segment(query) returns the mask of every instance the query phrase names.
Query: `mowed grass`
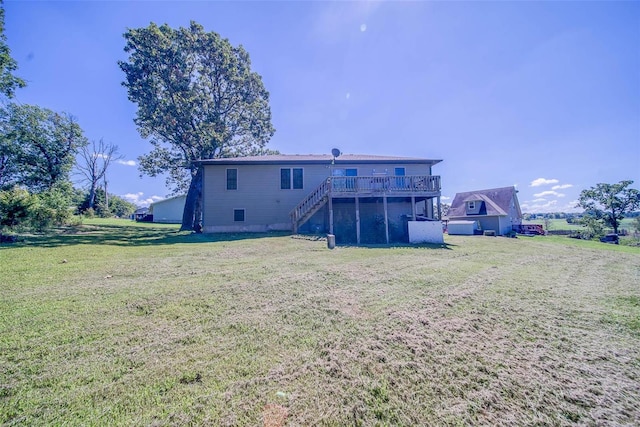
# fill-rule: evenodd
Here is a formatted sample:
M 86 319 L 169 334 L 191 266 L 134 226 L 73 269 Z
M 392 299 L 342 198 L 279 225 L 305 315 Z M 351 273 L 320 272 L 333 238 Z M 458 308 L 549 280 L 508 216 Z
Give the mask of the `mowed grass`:
M 177 226 L 140 225 L 126 221 L 94 221 L 57 235 L 28 238 L 24 243 L 0 246 L 0 425 L 262 425 L 265 420 L 288 425 L 633 425 L 640 417 L 640 249 L 610 245 L 591 246 L 569 239 L 446 236 L 446 245 L 393 247 L 343 247 L 328 251 L 325 241 L 289 235 L 194 235 L 177 232 Z
M 580 224 L 576 222 L 570 224 L 564 219 L 550 219 L 546 221 L 549 226 L 549 230 L 555 231 L 558 230 L 571 230 L 578 231 L 585 230 L 585 227 Z M 630 233 L 633 233 L 635 229 L 635 218 L 625 218 L 620 221 L 619 228 L 621 230 L 623 229 Z M 526 224 L 537 224 L 545 226 L 545 220 L 541 219 L 533 219 L 531 220 L 522 221 Z

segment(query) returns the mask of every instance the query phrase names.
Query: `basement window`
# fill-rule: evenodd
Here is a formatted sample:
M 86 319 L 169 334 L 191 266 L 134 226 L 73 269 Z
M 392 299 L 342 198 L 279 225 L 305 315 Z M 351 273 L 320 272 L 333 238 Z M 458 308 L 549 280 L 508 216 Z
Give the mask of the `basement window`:
M 234 209 L 234 222 L 244 222 L 245 220 L 245 209 Z

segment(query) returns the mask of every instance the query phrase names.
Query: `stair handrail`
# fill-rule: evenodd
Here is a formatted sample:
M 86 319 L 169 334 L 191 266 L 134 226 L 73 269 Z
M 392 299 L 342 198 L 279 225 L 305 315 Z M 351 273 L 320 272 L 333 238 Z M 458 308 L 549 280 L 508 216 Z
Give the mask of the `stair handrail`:
M 331 178 L 328 178 L 324 181 L 315 189 L 309 194 L 290 212 L 290 215 L 294 224 L 298 221 L 329 193 L 331 186 Z

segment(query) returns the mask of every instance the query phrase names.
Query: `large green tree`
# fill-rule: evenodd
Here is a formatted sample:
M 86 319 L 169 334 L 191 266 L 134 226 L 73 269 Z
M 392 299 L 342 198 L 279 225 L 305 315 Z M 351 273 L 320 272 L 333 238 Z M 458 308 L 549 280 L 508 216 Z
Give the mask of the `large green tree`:
M 167 182 L 176 194 L 188 189 L 182 223 L 182 230 L 197 230 L 201 219 L 202 195 L 202 170 L 198 162 L 203 159 L 262 154 L 274 131 L 269 104 L 269 94 L 264 86 L 260 75 L 252 71 L 249 56 L 242 46 L 235 47 L 215 32 L 207 32 L 198 24 L 193 21 L 188 28 L 173 29 L 167 25 L 158 26 L 152 22 L 147 28 L 130 29 L 124 35 L 126 42 L 125 50 L 129 55 L 128 60 L 118 63 L 127 76 L 123 84 L 128 90 L 128 98 L 138 106 L 135 122 L 142 137 L 149 138 L 153 147 L 152 151 L 139 159 L 141 172 L 153 176 L 168 174 Z
M 16 88 L 24 87 L 26 84 L 22 79 L 13 75 L 13 73 L 17 68 L 17 63 L 11 56 L 4 32 L 4 8 L 3 1 L 0 0 L 0 98 L 13 98 Z M 10 188 L 9 177 L 15 176 L 17 172 L 15 169 L 17 165 L 12 160 L 15 155 L 15 147 L 10 144 L 5 138 L 5 129 L 0 129 L 0 190 Z M 3 106 L 0 110 L 0 118 L 5 119 L 8 115 Z
M 615 184 L 598 183 L 597 186 L 581 191 L 578 202 L 578 206 L 584 208 L 587 215 L 602 221 L 613 229 L 617 235 L 620 222 L 626 214 L 640 207 L 640 191 L 630 187 L 634 182 L 630 180 L 626 180 Z
M 17 179 L 19 175 L 19 166 L 17 159 L 20 147 L 18 146 L 7 138 L 6 131 L 7 111 L 3 109 L 0 109 L 0 125 L 2 128 L 0 135 L 0 190 L 5 190 L 12 187 L 16 184 Z
M 4 8 L 3 1 L 0 0 L 0 93 L 1 93 L 8 98 L 13 98 L 15 91 L 15 89 L 23 87 L 26 85 L 24 80 L 14 75 L 13 73 L 17 68 L 17 62 L 11 57 L 10 50 L 7 44 L 4 32 Z
M 22 185 L 34 193 L 50 189 L 63 182 L 68 182 L 70 173 L 75 162 L 75 157 L 79 149 L 87 143 L 80 126 L 70 115 L 31 105 L 10 104 L 0 113 L 0 130 L 2 134 L 0 141 L 0 187 L 9 187 L 13 185 Z

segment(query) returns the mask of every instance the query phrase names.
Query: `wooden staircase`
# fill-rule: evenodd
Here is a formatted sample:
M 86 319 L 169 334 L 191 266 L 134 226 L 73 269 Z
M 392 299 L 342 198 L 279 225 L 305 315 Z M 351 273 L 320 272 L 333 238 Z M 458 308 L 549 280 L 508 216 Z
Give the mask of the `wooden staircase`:
M 294 234 L 298 233 L 298 227 L 308 220 L 312 216 L 327 203 L 331 186 L 331 180 L 328 178 L 298 204 L 290 213 Z

